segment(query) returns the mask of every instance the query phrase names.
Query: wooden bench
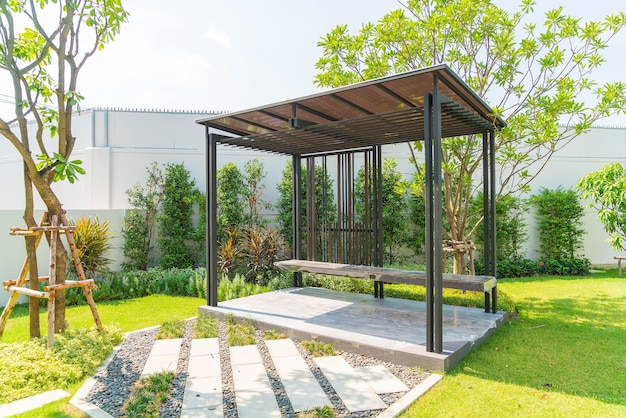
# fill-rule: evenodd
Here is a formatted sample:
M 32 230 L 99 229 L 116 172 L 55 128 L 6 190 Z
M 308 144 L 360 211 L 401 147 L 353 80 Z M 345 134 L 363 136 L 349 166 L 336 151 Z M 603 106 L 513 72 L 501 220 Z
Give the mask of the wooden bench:
M 421 271 L 412 271 L 372 266 L 343 264 L 302 260 L 288 260 L 273 263 L 280 269 L 295 272 L 303 272 L 353 278 L 369 279 L 380 285 L 380 297 L 383 297 L 382 283 L 396 283 L 426 286 L 426 273 Z M 492 276 L 474 276 L 443 273 L 442 287 L 447 288 L 483 292 L 485 296 L 485 312 L 497 313 L 497 279 Z
M 620 278 L 622 277 L 621 262 L 626 259 L 626 256 L 614 256 L 614 259 L 618 260 L 618 277 Z

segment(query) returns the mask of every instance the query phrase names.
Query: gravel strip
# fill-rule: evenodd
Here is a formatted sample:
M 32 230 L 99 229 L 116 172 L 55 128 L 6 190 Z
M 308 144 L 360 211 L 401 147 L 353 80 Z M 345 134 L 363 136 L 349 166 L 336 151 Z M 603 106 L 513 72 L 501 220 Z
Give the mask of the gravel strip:
M 96 382 L 86 399 L 115 417 L 125 416 L 122 408 L 134 385 L 138 380 L 152 348 L 157 329 L 151 329 L 127 335 L 113 359 L 106 368 L 94 376 Z M 195 320 L 190 320 L 186 323 L 176 375 L 170 393 L 170 399 L 161 407 L 161 417 L 179 417 L 181 412 L 188 365 Z M 225 323 L 220 321 L 219 345 L 221 365 L 224 417 L 237 418 L 236 400 Z M 411 390 L 428 376 L 427 372 L 386 362 L 367 356 L 353 353 L 337 351 L 352 367 L 383 365 Z M 349 413 L 344 404 L 314 361 L 312 355 L 297 341 L 293 341 L 331 402 L 336 417 L 363 418 L 377 416 L 382 410 L 364 411 Z M 302 413 L 295 413 L 276 370 L 264 340 L 263 332 L 257 331 L 255 337 L 258 348 L 283 417 L 299 417 Z M 389 406 L 403 396 L 406 392 L 380 394 L 381 399 Z

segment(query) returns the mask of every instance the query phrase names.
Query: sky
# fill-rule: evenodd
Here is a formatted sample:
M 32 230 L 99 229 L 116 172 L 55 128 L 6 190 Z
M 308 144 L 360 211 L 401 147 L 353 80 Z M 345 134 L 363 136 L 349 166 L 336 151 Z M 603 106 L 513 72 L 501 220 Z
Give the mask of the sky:
M 84 97 L 83 107 L 107 107 L 174 110 L 235 111 L 307 95 L 322 90 L 314 85 L 315 64 L 322 53 L 317 41 L 337 25 L 344 23 L 355 33 L 364 22 L 375 22 L 391 10 L 400 7 L 398 0 L 266 0 L 262 1 L 244 0 L 126 0 L 125 5 L 131 16 L 115 41 L 89 60 L 80 76 L 79 89 Z M 596 0 L 590 9 L 588 0 L 539 0 L 536 9 L 537 17 L 545 9 L 563 4 L 566 13 L 587 18 L 600 18 L 616 10 L 623 0 Z M 622 68 L 626 59 L 626 33 L 621 33 L 606 53 L 608 60 L 596 77 L 602 81 L 626 81 Z M 496 4 L 514 10 L 520 2 L 511 0 L 495 0 Z M 0 95 L 10 92 L 0 78 Z M 614 119 L 613 124 L 626 125 L 626 117 Z M 0 106 L 1 116 L 7 115 Z

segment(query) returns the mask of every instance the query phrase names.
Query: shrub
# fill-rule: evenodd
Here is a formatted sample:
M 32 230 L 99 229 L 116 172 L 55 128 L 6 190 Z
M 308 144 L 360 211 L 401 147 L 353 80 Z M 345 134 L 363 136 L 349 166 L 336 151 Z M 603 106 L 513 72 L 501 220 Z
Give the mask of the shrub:
M 537 261 L 518 258 L 519 259 L 497 260 L 497 279 L 527 277 L 538 275 L 569 276 L 584 275 L 588 273 L 591 266 L 589 260 L 584 258 L 551 260 L 543 260 Z M 482 260 L 475 260 L 475 268 L 476 274 L 484 274 L 484 266 Z
M 217 172 L 217 207 L 218 241 L 221 242 L 228 238 L 228 232 L 241 227 L 244 225 L 244 209 L 246 190 L 243 175 L 235 163 L 230 162 L 223 165 Z
M 157 239 L 158 247 L 161 254 L 158 265 L 163 268 L 188 268 L 194 266 L 193 252 L 190 242 L 193 238 L 194 232 L 192 221 L 193 207 L 196 200 L 197 190 L 195 186 L 195 180 L 191 180 L 189 171 L 185 169 L 184 164 L 166 164 L 164 190 L 161 210 L 157 217 L 159 233 Z
M 163 184 L 162 173 L 155 161 L 147 170 L 148 174 L 145 187 L 138 183 L 126 191 L 129 204 L 134 208 L 127 211 L 122 222 L 122 235 L 124 239 L 123 253 L 126 259 L 122 264 L 122 270 L 146 270 L 151 263 L 150 255 L 152 248 L 152 242 L 156 224 L 156 218 L 163 195 Z
M 525 201 L 517 196 L 502 196 L 496 203 L 496 256 L 498 260 L 516 260 L 522 257 L 522 251 L 528 236 L 526 232 L 526 225 L 524 221 L 524 214 L 527 210 L 527 205 Z M 474 222 L 477 222 L 483 213 L 483 194 L 479 193 L 472 201 L 473 212 L 476 214 L 472 217 Z M 474 241 L 479 248 L 483 248 L 484 238 L 484 223 L 481 222 L 474 235 Z
M 538 195 L 532 196 L 530 200 L 537 208 L 537 229 L 539 234 L 541 258 L 550 260 L 573 259 L 579 256 L 583 246 L 582 240 L 584 232 L 581 220 L 584 210 L 575 191 L 558 188 L 554 190 L 541 189 Z
M 108 271 L 108 266 L 111 260 L 107 256 L 108 252 L 113 248 L 109 241 L 112 235 L 110 221 L 106 221 L 100 222 L 98 217 L 92 218 L 81 217 L 75 224 L 76 228 L 74 235 L 77 253 L 80 259 L 86 277 L 90 278 Z M 68 260 L 68 271 L 73 274 L 77 275 L 76 268 L 72 259 Z

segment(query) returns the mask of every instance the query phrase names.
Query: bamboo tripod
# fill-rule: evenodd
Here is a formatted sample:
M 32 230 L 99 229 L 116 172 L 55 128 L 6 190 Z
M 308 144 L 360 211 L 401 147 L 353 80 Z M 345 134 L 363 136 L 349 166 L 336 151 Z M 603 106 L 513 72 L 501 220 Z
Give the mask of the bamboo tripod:
M 39 226 L 28 229 L 20 228 L 10 228 L 10 235 L 29 237 L 27 236 L 36 236 L 35 249 L 38 247 L 44 233 L 49 233 L 50 255 L 49 276 L 38 277 L 39 283 L 48 283 L 42 290 L 29 288 L 27 280 L 28 268 L 28 257 L 24 262 L 18 279 L 4 281 L 3 285 L 6 291 L 10 292 L 11 296 L 0 317 L 0 338 L 1 338 L 8 320 L 20 294 L 40 298 L 48 299 L 48 326 L 47 343 L 49 348 L 54 342 L 55 320 L 55 292 L 59 290 L 77 287 L 82 287 L 91 310 L 96 325 L 99 331 L 103 328 L 91 291 L 97 287 L 93 279 L 86 279 L 77 251 L 73 233 L 76 227 L 70 225 L 64 213 L 60 217 L 60 225 L 56 215 L 49 216 L 47 212 L 43 213 Z M 63 283 L 56 283 L 56 247 L 59 234 L 65 234 L 79 279 L 80 280 L 68 280 Z

